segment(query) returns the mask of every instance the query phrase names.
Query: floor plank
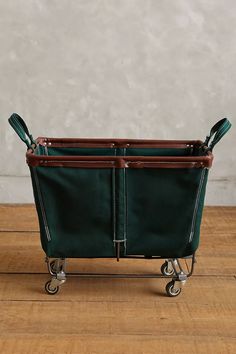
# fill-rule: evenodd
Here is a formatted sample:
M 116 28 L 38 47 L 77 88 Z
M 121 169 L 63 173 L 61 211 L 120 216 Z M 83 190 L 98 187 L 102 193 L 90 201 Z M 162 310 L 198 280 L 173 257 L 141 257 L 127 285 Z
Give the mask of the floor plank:
M 41 273 L 47 271 L 46 265 L 44 261 L 45 255 L 42 250 L 38 233 L 34 233 L 0 232 L 0 257 L 1 261 L 0 266 L 0 273 L 18 272 Z M 221 236 L 215 236 L 213 247 L 210 241 L 206 243 L 203 242 L 197 253 L 197 263 L 195 267 L 195 275 L 222 275 L 229 276 L 236 275 L 236 263 L 235 265 L 236 249 L 235 245 L 236 237 L 227 233 L 225 237 Z M 114 259 L 70 259 L 68 262 L 68 271 L 105 272 L 145 272 L 158 273 L 163 260 L 141 260 L 121 259 L 119 263 Z
M 164 260 L 128 260 L 122 259 L 117 263 L 115 259 L 69 259 L 67 262 L 67 271 L 72 272 L 86 272 L 113 273 L 117 272 L 124 273 L 144 273 L 159 274 L 161 265 Z M 45 262 L 44 263 L 45 256 L 41 249 L 28 246 L 30 247 L 24 250 L 18 250 L 16 249 L 9 252 L 1 250 L 0 254 L 1 260 L 0 269 L 0 273 L 10 273 L 14 272 L 19 273 L 25 272 L 30 273 L 47 273 L 47 268 Z M 234 276 L 236 273 L 235 260 L 235 256 L 224 256 L 218 257 L 202 256 L 198 255 L 194 273 L 195 275 L 214 276 Z
M 58 336 L 66 334 L 92 334 L 96 335 L 103 334 L 134 335 L 152 335 L 156 336 L 172 334 L 173 335 L 202 335 L 231 337 L 235 336 L 236 318 L 236 304 L 229 303 L 215 304 L 210 303 L 206 304 L 197 304 L 193 303 L 185 304 L 181 304 L 174 300 L 171 302 L 151 301 L 135 301 L 131 302 L 121 301 L 118 303 L 104 301 L 96 302 L 72 302 L 74 301 L 55 303 L 53 307 L 51 302 L 13 301 L 6 302 L 1 301 L 0 305 L 1 321 L 0 327 L 1 335 L 8 334 L 34 334 L 34 333 L 46 335 L 49 333 L 56 333 Z
M 225 254 L 235 256 L 236 254 L 236 228 L 235 232 L 229 233 L 230 232 L 225 232 L 221 234 L 216 234 L 213 236 L 207 233 L 203 233 L 200 241 L 200 245 L 197 253 L 201 255 L 212 256 L 210 255 L 219 256 L 224 256 Z M 40 241 L 40 236 L 39 232 L 10 232 L 6 232 L 2 231 L 0 234 L 0 239 L 1 247 L 12 249 L 14 247 L 22 250 L 28 246 L 32 246 L 41 248 Z
M 5 335 L 0 338 L 0 352 L 6 354 L 10 353 L 19 354 L 27 354 L 31 353 L 38 354 L 53 353 L 82 354 L 86 353 L 93 354 L 155 354 L 159 353 L 188 354 L 204 354 L 208 353 L 221 354 L 235 354 L 236 350 L 236 340 L 230 337 L 216 336 L 191 336 L 186 334 L 182 336 L 178 335 L 159 335 L 155 336 L 149 335 L 118 335 L 114 334 L 104 335 L 68 335 L 60 334 L 60 336 L 54 335 L 39 335 L 35 334 L 19 335 Z
M 68 277 L 67 281 L 61 288 L 60 292 L 56 296 L 51 296 L 45 293 L 44 288 L 45 282 L 50 279 L 49 275 L 43 274 L 11 274 L 2 274 L 0 277 L 0 301 L 23 301 L 27 300 L 32 301 L 62 302 L 75 301 L 82 302 L 80 301 L 97 302 L 103 301 L 110 302 L 117 302 L 150 301 L 160 303 L 171 303 L 175 302 L 180 304 L 228 304 L 230 303 L 236 305 L 236 298 L 235 294 L 236 286 L 236 282 L 234 277 L 215 277 L 211 278 L 194 276 L 188 280 L 180 296 L 175 299 L 166 296 L 165 289 L 168 279 L 115 279 L 101 278 L 97 279 L 86 278 Z M 12 290 L 14 285 L 14 292 Z
M 18 204 L 14 205 L 10 204 L 0 204 L 0 231 L 17 231 L 19 232 L 24 231 L 28 232 L 29 231 L 38 231 L 39 229 L 38 223 L 35 206 L 31 204 L 26 204 L 22 205 Z

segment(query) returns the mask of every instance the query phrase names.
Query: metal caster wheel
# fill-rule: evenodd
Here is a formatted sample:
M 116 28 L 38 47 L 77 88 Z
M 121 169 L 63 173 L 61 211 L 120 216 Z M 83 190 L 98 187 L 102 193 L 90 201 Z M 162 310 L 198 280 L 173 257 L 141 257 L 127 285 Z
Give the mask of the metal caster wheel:
M 48 294 L 52 295 L 56 294 L 59 290 L 59 286 L 57 286 L 54 288 L 51 287 L 50 284 L 51 286 L 51 282 L 50 280 L 46 282 L 45 286 L 45 290 Z
M 54 261 L 50 262 L 50 266 L 52 273 L 56 274 L 57 273 L 62 270 L 62 266 L 58 267 L 58 264 L 56 260 L 52 260 Z
M 170 271 L 168 268 L 168 262 L 166 261 L 162 264 L 161 269 L 161 273 L 166 276 L 170 276 L 174 274 L 174 270 L 172 266 Z
M 54 261 L 50 262 L 50 267 L 52 272 L 56 274 L 57 271 L 55 259 Z
M 166 288 L 167 295 L 171 297 L 175 297 L 179 295 L 180 294 L 182 289 L 178 287 L 176 289 L 175 286 L 175 282 L 173 279 L 171 282 L 167 283 Z

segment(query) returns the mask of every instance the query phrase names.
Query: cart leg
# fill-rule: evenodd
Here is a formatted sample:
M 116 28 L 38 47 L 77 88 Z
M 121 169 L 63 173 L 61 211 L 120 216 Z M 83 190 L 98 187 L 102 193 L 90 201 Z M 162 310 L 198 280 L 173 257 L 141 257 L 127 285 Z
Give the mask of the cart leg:
M 177 296 L 181 293 L 182 289 L 185 284 L 187 280 L 187 274 L 184 272 L 182 267 L 179 261 L 179 259 L 173 259 L 169 260 L 171 262 L 174 272 L 174 277 L 173 277 L 171 282 L 169 282 L 166 286 L 166 291 L 168 295 L 172 297 Z
M 47 281 L 45 285 L 45 290 L 48 294 L 52 295 L 56 294 L 59 290 L 61 285 L 66 282 L 65 264 L 65 260 L 64 258 L 60 258 L 53 260 L 55 261 L 49 262 L 49 260 L 47 256 L 46 260 L 48 267 L 49 272 L 52 276 L 51 280 Z

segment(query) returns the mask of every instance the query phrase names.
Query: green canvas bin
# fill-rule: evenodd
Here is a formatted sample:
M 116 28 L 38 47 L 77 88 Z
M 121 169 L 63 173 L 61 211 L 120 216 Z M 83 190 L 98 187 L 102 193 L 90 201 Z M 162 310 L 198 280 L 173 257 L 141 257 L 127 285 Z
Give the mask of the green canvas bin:
M 121 258 L 136 257 L 177 259 L 194 255 L 199 243 L 200 227 L 208 172 L 213 160 L 212 149 L 228 130 L 232 124 L 225 118 L 215 124 L 204 142 L 197 140 L 146 140 L 124 139 L 94 139 L 84 138 L 76 139 L 40 137 L 34 140 L 23 120 L 16 113 L 9 118 L 9 122 L 27 146 L 26 159 L 30 169 L 36 206 L 39 220 L 42 247 L 47 257 L 59 259 L 72 258 Z

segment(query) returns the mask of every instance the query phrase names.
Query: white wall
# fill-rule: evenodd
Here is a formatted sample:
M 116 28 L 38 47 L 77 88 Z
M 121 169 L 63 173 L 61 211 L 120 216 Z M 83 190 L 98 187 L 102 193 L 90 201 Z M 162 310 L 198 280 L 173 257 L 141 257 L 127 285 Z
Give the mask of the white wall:
M 236 2 L 231 0 L 51 0 L 0 0 L 0 186 L 0 203 L 15 202 L 20 203 L 33 201 L 28 169 L 24 159 L 25 147 L 8 124 L 7 119 L 12 112 L 18 112 L 27 122 L 34 136 L 75 137 L 120 137 L 166 139 L 204 138 L 213 124 L 225 115 L 236 124 Z M 206 204 L 236 204 L 235 125 L 230 132 L 215 149 L 215 158 L 209 181 Z

